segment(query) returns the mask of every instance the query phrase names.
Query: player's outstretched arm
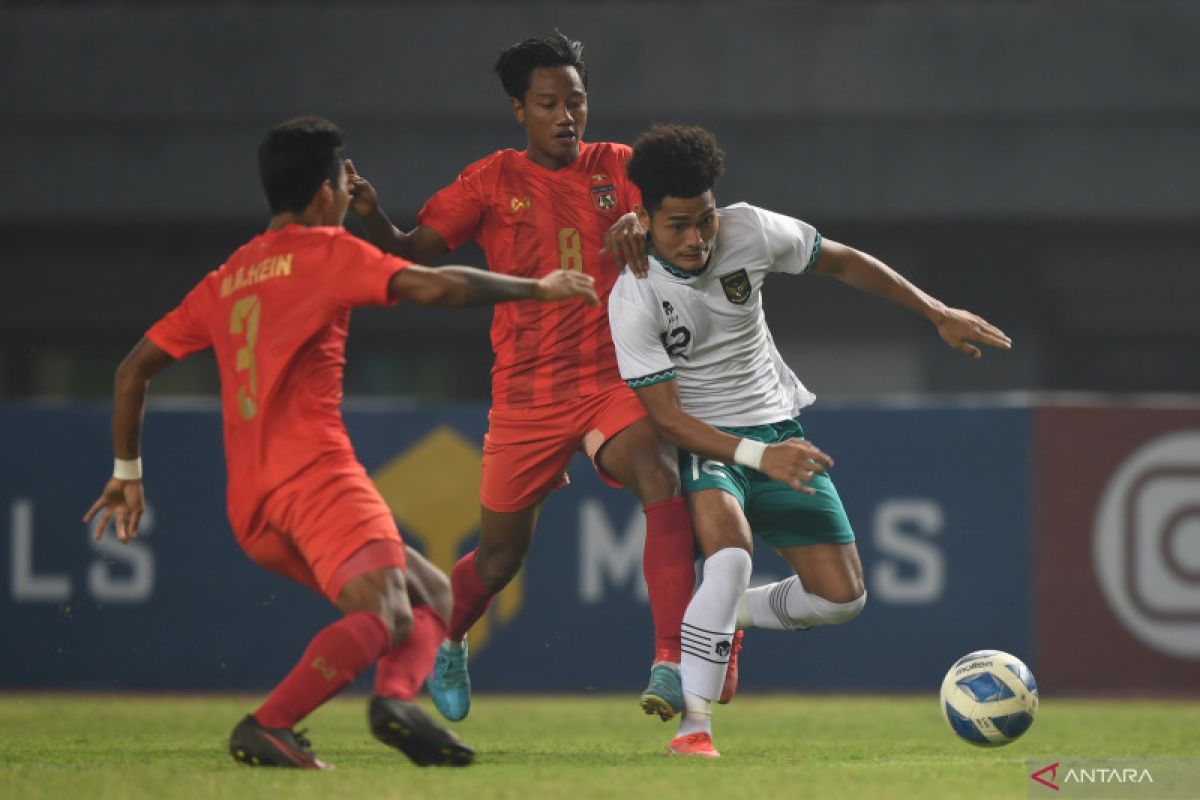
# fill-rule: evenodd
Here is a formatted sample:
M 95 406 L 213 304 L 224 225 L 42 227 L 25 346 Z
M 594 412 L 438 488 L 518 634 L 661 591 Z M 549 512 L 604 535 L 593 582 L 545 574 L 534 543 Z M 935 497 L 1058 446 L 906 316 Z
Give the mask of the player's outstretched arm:
M 791 440 L 771 445 L 740 438 L 723 432 L 682 410 L 676 380 L 667 380 L 635 390 L 660 435 L 666 442 L 689 452 L 729 464 L 739 464 L 760 470 L 773 479 L 786 483 L 802 493 L 813 494 L 815 490 L 806 485 L 815 475 L 833 466 L 833 459 L 807 440 Z
M 116 536 L 124 544 L 136 537 L 137 527 L 144 510 L 144 499 L 141 479 L 140 448 L 143 413 L 149 380 L 174 359 L 147 338 L 143 338 L 124 359 L 116 371 L 114 397 L 113 428 L 114 474 L 107 482 L 100 496 L 83 517 L 83 522 L 88 523 L 100 513 L 100 522 L 95 528 L 95 538 L 100 539 L 110 520 L 115 520 Z
M 1001 330 L 980 317 L 966 310 L 947 307 L 944 303 L 930 296 L 878 259 L 848 246 L 824 238 L 818 260 L 811 270 L 815 273 L 833 276 L 853 287 L 875 294 L 903 306 L 923 316 L 935 325 L 941 338 L 953 348 L 973 358 L 979 358 L 982 354 L 976 343 L 1004 350 L 1011 350 L 1011 339 Z
M 535 300 L 543 302 L 555 302 L 581 297 L 591 306 L 599 305 L 592 277 L 583 273 L 559 270 L 536 280 L 492 273 L 488 271 L 466 266 L 444 266 L 436 269 L 414 264 L 395 273 L 389 285 L 391 299 L 426 305 L 474 306 L 487 305 L 518 300 Z
M 384 251 L 418 263 L 427 264 L 447 252 L 448 248 L 440 234 L 427 226 L 419 226 L 406 233 L 394 225 L 379 204 L 377 193 L 372 185 L 364 178 L 358 174 L 352 161 L 347 158 L 344 162 L 348 180 L 348 190 L 351 197 L 350 209 L 362 222 L 369 241 Z

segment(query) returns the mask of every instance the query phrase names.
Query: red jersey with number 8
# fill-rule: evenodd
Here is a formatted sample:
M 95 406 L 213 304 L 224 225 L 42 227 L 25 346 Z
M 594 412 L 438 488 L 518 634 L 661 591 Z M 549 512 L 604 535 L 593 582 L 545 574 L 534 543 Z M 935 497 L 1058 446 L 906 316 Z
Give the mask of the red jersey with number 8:
M 561 403 L 623 386 L 609 329 L 606 300 L 621 268 L 610 254 L 600 254 L 606 232 L 621 215 L 635 208 L 641 197 L 625 172 L 631 148 L 615 143 L 581 143 L 579 157 L 568 166 L 555 171 L 533 164 L 523 151 L 501 150 L 467 167 L 454 183 L 435 194 L 420 211 L 419 223 L 437 232 L 452 251 L 471 239 L 483 247 L 490 271 L 535 279 L 558 269 L 579 270 L 594 277 L 601 305 L 591 309 L 581 298 L 554 304 L 520 301 L 495 306 L 491 335 L 495 359 L 491 377 L 494 408 L 534 407 Z
M 353 450 L 340 413 L 346 341 L 351 307 L 389 304 L 389 281 L 410 262 L 385 254 L 339 227 L 308 227 L 294 224 L 259 235 L 236 251 L 220 268 L 208 274 L 175 308 L 149 330 L 145 336 L 177 360 L 206 347 L 213 347 L 220 374 L 230 522 L 238 536 L 248 535 L 255 512 L 269 493 L 320 459 L 354 459 Z

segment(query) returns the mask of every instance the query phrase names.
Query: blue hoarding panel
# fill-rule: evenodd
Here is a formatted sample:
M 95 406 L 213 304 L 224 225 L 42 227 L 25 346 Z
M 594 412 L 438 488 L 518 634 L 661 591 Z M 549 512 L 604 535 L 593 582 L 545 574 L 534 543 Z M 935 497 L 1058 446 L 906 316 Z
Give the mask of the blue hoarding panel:
M 156 409 L 147 414 L 145 452 L 150 509 L 141 539 L 131 547 L 91 539 L 79 518 L 97 495 L 110 468 L 109 411 L 103 408 L 17 408 L 0 409 L 0 431 L 10 456 L 0 468 L 7 535 L 0 550 L 0 576 L 5 576 L 0 631 L 15 657 L 0 662 L 0 686 L 260 690 L 271 686 L 294 662 L 314 632 L 337 615 L 322 599 L 253 565 L 238 549 L 224 515 L 224 473 L 219 415 L 212 408 Z M 833 475 L 856 530 L 870 595 L 862 616 L 847 625 L 801 633 L 751 631 L 744 652 L 743 687 L 805 690 L 866 688 L 932 690 L 951 661 L 969 650 L 992 648 L 1013 651 L 1031 663 L 1030 498 L 1030 414 L 1025 408 L 944 408 L 899 409 L 817 409 L 803 419 L 810 437 L 838 460 Z M 572 486 L 554 493 L 545 504 L 527 567 L 473 633 L 472 673 L 478 691 L 639 691 L 653 651 L 640 559 L 645 523 L 633 497 L 603 485 L 584 458 L 571 463 Z M 383 405 L 347 411 L 347 423 L 361 459 L 392 506 L 406 539 L 446 569 L 478 539 L 478 457 L 487 413 L 482 405 L 400 411 Z M 787 576 L 782 559 L 760 546 L 755 556 L 755 583 Z

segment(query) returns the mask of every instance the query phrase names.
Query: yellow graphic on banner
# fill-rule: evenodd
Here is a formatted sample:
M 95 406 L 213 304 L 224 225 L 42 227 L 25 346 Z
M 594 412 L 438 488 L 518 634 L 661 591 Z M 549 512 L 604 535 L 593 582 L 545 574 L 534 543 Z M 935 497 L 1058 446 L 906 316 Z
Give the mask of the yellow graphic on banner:
M 374 471 L 371 477 L 396 518 L 405 537 L 419 542 L 425 555 L 437 566 L 448 574 L 459 557 L 463 542 L 478 531 L 480 510 L 479 501 L 481 454 L 479 448 L 449 426 L 442 426 L 434 430 L 406 451 Z M 489 612 L 474 625 L 469 634 L 472 654 L 481 651 L 497 627 L 509 622 L 519 613 L 523 599 L 523 574 L 518 574 L 495 599 Z

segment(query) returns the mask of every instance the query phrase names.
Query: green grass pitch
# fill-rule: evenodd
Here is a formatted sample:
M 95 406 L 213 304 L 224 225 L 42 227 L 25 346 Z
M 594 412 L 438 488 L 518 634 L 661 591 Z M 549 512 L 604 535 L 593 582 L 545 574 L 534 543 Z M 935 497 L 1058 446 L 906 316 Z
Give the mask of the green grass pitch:
M 479 752 L 476 764 L 466 769 L 418 768 L 371 738 L 366 728 L 364 697 L 340 698 L 305 720 L 318 755 L 338 768 L 322 773 L 250 768 L 234 763 L 225 750 L 229 730 L 257 702 L 250 697 L 0 695 L 0 797 L 80 800 L 142 798 L 448 798 L 478 800 L 485 798 L 763 798 L 897 798 L 1028 797 L 1028 761 L 1043 762 L 1066 757 L 1143 757 L 1200 758 L 1200 701 L 1111 701 L 1044 698 L 1036 723 L 1021 741 L 1000 749 L 978 749 L 957 740 L 940 717 L 935 697 L 746 695 L 716 710 L 716 744 L 725 757 L 712 762 L 667 757 L 664 749 L 676 725 L 642 715 L 633 696 L 538 697 L 478 696 L 469 719 L 453 727 Z

